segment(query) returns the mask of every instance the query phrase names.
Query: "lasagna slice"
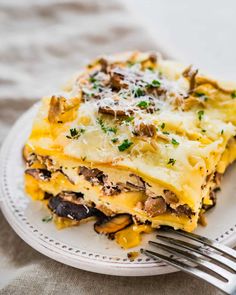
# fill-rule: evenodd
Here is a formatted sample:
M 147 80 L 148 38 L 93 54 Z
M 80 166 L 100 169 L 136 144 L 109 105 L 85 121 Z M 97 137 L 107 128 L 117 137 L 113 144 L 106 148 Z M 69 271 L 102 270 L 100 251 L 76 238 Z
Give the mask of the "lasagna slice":
M 138 233 L 165 225 L 191 232 L 196 228 L 200 217 L 206 210 L 215 205 L 216 199 L 216 192 L 219 188 L 221 177 L 228 165 L 236 159 L 236 92 L 233 87 L 221 84 L 202 75 L 192 67 L 185 68 L 173 61 L 164 60 L 156 54 L 134 52 L 120 55 L 98 58 L 90 64 L 69 83 L 63 93 L 44 98 L 33 124 L 32 132 L 24 148 L 24 157 L 26 161 L 25 180 L 25 190 L 33 199 L 43 201 L 52 213 L 54 220 L 59 228 L 78 224 L 91 219 L 97 219 L 94 227 L 96 231 L 116 238 L 124 248 L 136 245 L 140 239 Z

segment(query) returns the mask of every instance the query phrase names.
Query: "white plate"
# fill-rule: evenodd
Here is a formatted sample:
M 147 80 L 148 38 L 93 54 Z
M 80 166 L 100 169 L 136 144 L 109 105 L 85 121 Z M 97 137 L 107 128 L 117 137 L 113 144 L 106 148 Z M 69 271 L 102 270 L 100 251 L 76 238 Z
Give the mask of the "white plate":
M 39 202 L 33 201 L 25 195 L 23 188 L 23 175 L 24 167 L 22 159 L 22 148 L 30 132 L 34 116 L 35 117 L 38 107 L 37 103 L 19 119 L 10 132 L 2 147 L 0 158 L 0 176 L 2 193 L 1 206 L 2 211 L 9 223 L 15 231 L 24 241 L 37 250 L 51 258 L 74 267 L 94 272 L 123 276 L 143 276 L 167 273 L 175 271 L 175 269 L 171 267 L 141 255 L 134 262 L 130 262 L 127 258 L 128 251 L 122 250 L 114 241 L 110 241 L 104 236 L 96 234 L 93 229 L 93 223 L 84 224 L 77 227 L 69 228 L 58 231 L 52 223 L 43 223 L 41 219 L 49 214 L 46 208 Z M 222 190 L 218 195 L 218 199 L 217 206 L 208 213 L 208 227 L 199 227 L 197 232 L 208 237 L 213 238 L 226 244 L 232 246 L 236 244 L 236 197 L 235 193 L 236 189 L 236 171 L 235 165 L 230 167 L 223 180 L 222 186 Z M 152 238 L 155 239 L 154 234 L 150 235 L 144 235 L 143 240 L 142 247 L 147 247 L 147 241 Z M 137 251 L 141 247 L 137 247 L 131 251 Z

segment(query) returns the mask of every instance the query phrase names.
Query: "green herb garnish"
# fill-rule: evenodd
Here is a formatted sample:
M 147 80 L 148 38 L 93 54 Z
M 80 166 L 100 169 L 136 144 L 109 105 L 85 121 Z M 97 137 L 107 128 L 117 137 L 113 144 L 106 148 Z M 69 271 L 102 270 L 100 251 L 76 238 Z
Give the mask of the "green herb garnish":
M 201 121 L 203 117 L 204 113 L 204 112 L 205 111 L 202 110 L 198 111 L 197 115 L 198 113 L 198 119 Z
M 149 106 L 149 102 L 145 101 L 141 101 L 136 105 L 139 107 L 144 109 L 148 107 Z
M 172 158 L 170 158 L 167 164 L 171 164 L 173 166 L 176 162 L 176 160 Z
M 222 128 L 221 133 L 222 136 L 224 132 L 224 131 Z
M 171 141 L 173 145 L 178 146 L 179 145 L 179 141 L 178 143 L 173 137 L 172 140 L 173 141 Z
M 234 90 L 231 94 L 231 96 L 233 99 L 236 98 L 236 90 Z
M 164 129 L 165 127 L 165 123 L 163 123 L 160 125 L 161 129 Z
M 130 147 L 133 143 L 131 142 L 127 139 L 125 139 L 122 143 L 122 144 L 118 146 L 119 151 L 124 151 Z
M 81 134 L 85 132 L 85 129 L 81 128 L 79 130 L 75 128 L 71 128 L 70 131 L 70 135 L 66 135 L 67 138 L 72 139 L 77 139 L 79 138 Z
M 130 67 L 131 67 L 137 63 L 132 61 L 127 61 L 127 66 Z
M 153 80 L 151 83 L 147 84 L 147 87 L 153 87 L 157 88 L 160 87 L 161 84 L 160 81 L 156 80 Z
M 118 138 L 115 138 L 111 139 L 112 142 L 115 143 L 118 141 Z
M 134 120 L 134 117 L 132 116 L 128 117 L 125 119 L 125 122 L 130 122 Z
M 105 126 L 105 125 L 102 119 L 100 118 L 98 119 L 97 120 L 97 121 L 101 128 L 104 133 L 111 132 L 115 133 L 116 135 L 117 129 L 116 127 L 111 127 Z
M 200 130 L 204 133 L 207 131 L 204 129 Z
M 97 82 L 97 79 L 93 77 L 89 77 L 89 82 L 93 83 Z
M 145 95 L 145 92 L 140 88 L 136 88 L 134 91 L 134 96 L 136 97 L 140 97 Z
M 195 92 L 194 94 L 196 95 L 194 96 L 201 97 L 206 95 L 202 92 Z
M 53 217 L 52 215 L 48 216 L 47 216 L 43 218 L 42 217 L 42 222 L 48 223 L 48 222 L 52 221 Z
M 74 137 L 78 135 L 78 130 L 75 128 L 74 128 L 70 129 L 71 138 L 72 137 Z
M 107 127 L 107 132 L 113 132 L 115 135 L 117 132 L 117 128 L 115 127 Z
M 166 135 L 169 135 L 170 133 L 166 131 L 161 132 Z
M 152 72 L 156 71 L 155 70 L 154 68 L 150 67 L 147 68 L 147 69 Z

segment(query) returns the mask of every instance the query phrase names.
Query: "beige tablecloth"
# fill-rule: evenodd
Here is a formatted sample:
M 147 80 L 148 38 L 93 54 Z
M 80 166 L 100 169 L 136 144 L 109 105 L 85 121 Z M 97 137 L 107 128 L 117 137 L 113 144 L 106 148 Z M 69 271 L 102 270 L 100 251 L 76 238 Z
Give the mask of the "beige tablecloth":
M 59 87 L 62 83 L 91 58 L 101 54 L 134 49 L 145 50 L 153 50 L 158 49 L 146 32 L 135 23 L 119 2 L 113 1 L 52 0 L 32 1 L 6 1 L 0 2 L 0 34 L 1 38 L 0 45 L 0 140 L 3 141 L 5 136 L 16 119 L 41 96 L 50 93 Z M 54 261 L 37 252 L 20 239 L 9 226 L 0 212 L 0 294 L 58 294 L 113 294 L 120 295 L 130 294 L 219 294 L 220 292 L 207 284 L 182 273 L 150 277 L 117 277 L 92 273 L 72 268 Z

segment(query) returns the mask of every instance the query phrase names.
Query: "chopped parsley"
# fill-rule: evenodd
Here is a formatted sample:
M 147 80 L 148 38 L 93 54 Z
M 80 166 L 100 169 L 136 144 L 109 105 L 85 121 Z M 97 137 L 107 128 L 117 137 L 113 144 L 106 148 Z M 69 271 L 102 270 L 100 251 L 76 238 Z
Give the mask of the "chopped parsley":
M 125 122 L 130 122 L 134 120 L 134 116 L 129 116 L 131 117 L 127 117 L 125 120 Z
M 153 69 L 155 68 L 150 67 L 147 68 L 147 69 L 152 72 L 156 71 Z
M 221 133 L 222 136 L 224 132 L 224 131 L 222 128 Z
M 163 129 L 165 128 L 165 123 L 164 122 L 160 125 L 161 129 Z
M 72 137 L 74 137 L 78 135 L 78 130 L 75 128 L 74 128 L 70 129 L 71 138 Z
M 47 216 L 43 218 L 42 217 L 42 222 L 48 223 L 48 222 L 52 221 L 53 217 L 52 215 L 48 216 Z
M 141 88 L 136 88 L 134 91 L 134 96 L 136 97 L 140 97 L 145 95 L 144 89 L 143 91 Z
M 119 151 L 124 151 L 130 147 L 133 143 L 131 142 L 127 139 L 125 139 L 122 143 L 122 144 L 118 146 Z
M 107 132 L 111 132 L 115 134 L 117 133 L 117 128 L 115 127 L 107 127 Z
M 165 131 L 161 132 L 166 135 L 169 135 L 169 132 Z
M 203 117 L 204 113 L 204 112 L 205 111 L 202 110 L 198 111 L 197 115 L 198 113 L 198 119 L 201 121 Z
M 178 140 L 177 142 L 173 137 L 172 140 L 173 141 L 171 141 L 173 145 L 178 146 L 179 144 Z
M 204 129 L 200 130 L 204 133 L 207 131 Z
M 147 87 L 153 87 L 157 88 L 160 87 L 161 84 L 159 80 L 153 80 L 151 83 L 147 84 Z
M 236 98 L 236 90 L 234 90 L 231 94 L 231 96 L 233 99 Z
M 116 143 L 118 140 L 118 138 L 113 138 L 110 140 L 114 143 Z
M 98 118 L 100 119 L 97 119 L 97 121 L 100 126 L 102 130 L 102 132 L 103 130 L 105 134 L 107 131 L 107 130 L 102 119 Z
M 67 138 L 72 139 L 77 139 L 79 138 L 81 134 L 85 132 L 85 129 L 81 128 L 79 130 L 76 128 L 71 128 L 70 131 L 70 135 L 66 135 Z
M 96 90 L 100 87 L 100 83 L 99 85 L 96 81 L 94 84 L 93 82 L 93 89 Z
M 98 119 L 97 120 L 97 121 L 101 128 L 104 133 L 112 132 L 112 133 L 116 134 L 117 130 L 117 128 L 115 127 L 111 127 L 105 126 L 105 125 L 102 119 L 100 118 Z
M 195 92 L 195 96 L 200 97 L 204 96 L 206 95 L 202 92 Z
M 172 158 L 170 158 L 167 164 L 171 164 L 173 167 L 176 162 L 176 160 Z
M 89 82 L 93 83 L 97 82 L 97 79 L 93 77 L 89 77 Z
M 137 63 L 132 61 L 127 61 L 127 66 L 130 67 L 131 67 Z
M 145 101 L 141 101 L 136 105 L 139 107 L 143 109 L 147 108 L 149 106 L 149 102 Z

